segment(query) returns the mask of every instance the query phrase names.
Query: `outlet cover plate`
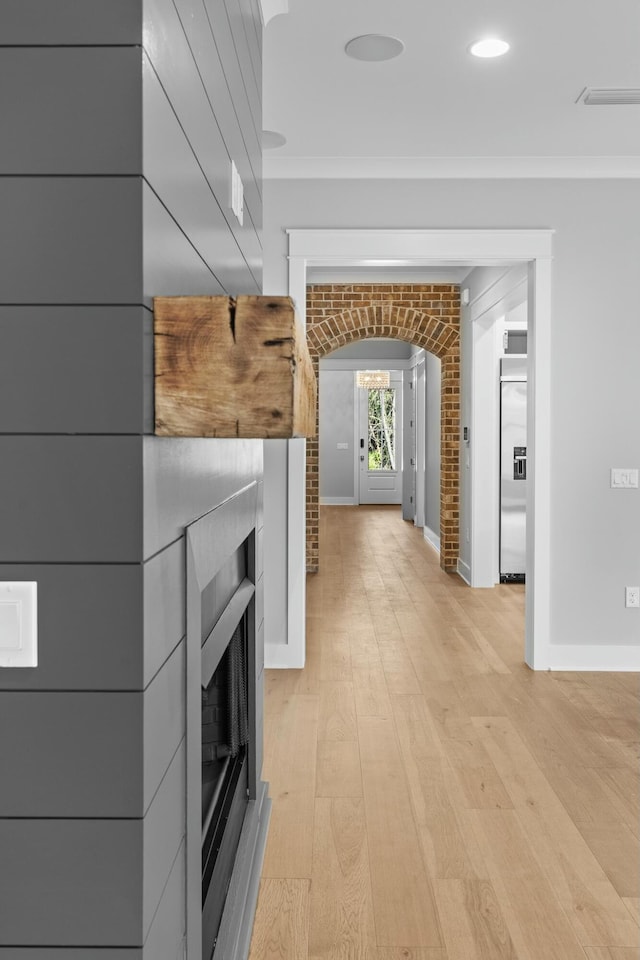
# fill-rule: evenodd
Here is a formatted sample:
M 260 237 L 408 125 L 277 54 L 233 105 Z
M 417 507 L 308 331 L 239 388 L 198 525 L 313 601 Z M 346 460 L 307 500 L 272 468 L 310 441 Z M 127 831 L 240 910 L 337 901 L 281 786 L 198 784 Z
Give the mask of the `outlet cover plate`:
M 625 606 L 628 608 L 640 608 L 640 586 L 628 586 L 625 590 Z
M 37 583 L 29 580 L 19 582 L 0 582 L 0 667 L 37 667 Z

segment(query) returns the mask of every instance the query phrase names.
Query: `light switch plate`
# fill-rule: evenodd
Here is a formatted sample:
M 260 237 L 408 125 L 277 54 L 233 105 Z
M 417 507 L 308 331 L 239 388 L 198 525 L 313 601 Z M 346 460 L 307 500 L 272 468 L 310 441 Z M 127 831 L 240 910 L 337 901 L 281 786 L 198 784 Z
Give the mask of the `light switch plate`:
M 243 226 L 244 195 L 243 184 L 235 163 L 231 160 L 231 200 L 230 204 L 233 212 L 236 216 L 240 225 Z
M 632 468 L 611 468 L 611 488 L 622 489 L 638 489 L 638 469 Z
M 0 582 L 0 667 L 37 667 L 37 583 L 30 581 L 20 582 Z

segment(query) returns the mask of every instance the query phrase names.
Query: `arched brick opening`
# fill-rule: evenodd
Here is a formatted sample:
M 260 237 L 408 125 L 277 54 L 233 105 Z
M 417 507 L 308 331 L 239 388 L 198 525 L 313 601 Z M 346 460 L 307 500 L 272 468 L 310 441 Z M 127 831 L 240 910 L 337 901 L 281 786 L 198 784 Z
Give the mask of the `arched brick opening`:
M 441 543 L 440 566 L 447 572 L 456 572 L 459 549 L 459 467 L 460 381 L 459 288 L 448 285 L 420 286 L 420 300 L 427 301 L 418 308 L 400 305 L 389 298 L 393 290 L 390 285 L 385 288 L 385 298 L 377 302 L 375 287 L 367 287 L 369 303 L 326 315 L 339 299 L 350 300 L 354 294 L 340 294 L 338 286 L 330 287 L 328 294 L 319 293 L 324 287 L 310 287 L 307 314 L 307 342 L 317 377 L 320 359 L 335 350 L 350 343 L 369 338 L 399 339 L 425 349 L 442 360 L 441 408 L 440 539 Z M 319 438 L 316 430 L 316 437 L 307 441 L 306 486 L 306 526 L 307 572 L 317 572 L 319 565 Z M 314 307 L 316 296 L 327 297 L 320 309 Z M 349 291 L 357 291 L 358 287 L 345 287 Z M 440 300 L 446 290 L 448 299 Z

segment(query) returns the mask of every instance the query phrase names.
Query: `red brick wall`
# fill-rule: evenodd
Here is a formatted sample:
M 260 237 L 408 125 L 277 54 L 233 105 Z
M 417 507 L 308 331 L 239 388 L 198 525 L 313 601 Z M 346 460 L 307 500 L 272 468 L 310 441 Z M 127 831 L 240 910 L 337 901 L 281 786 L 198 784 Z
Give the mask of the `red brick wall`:
M 392 338 L 409 342 L 438 356 L 442 362 L 440 531 L 441 545 L 441 567 L 448 571 L 456 571 L 459 549 L 459 441 L 460 419 L 460 299 L 458 286 L 446 284 L 362 284 L 344 285 L 310 285 L 307 289 L 307 340 L 317 376 L 320 358 L 346 344 L 368 338 Z M 307 440 L 307 487 L 306 491 L 307 553 L 307 571 L 316 572 L 319 566 L 319 479 L 318 438 Z

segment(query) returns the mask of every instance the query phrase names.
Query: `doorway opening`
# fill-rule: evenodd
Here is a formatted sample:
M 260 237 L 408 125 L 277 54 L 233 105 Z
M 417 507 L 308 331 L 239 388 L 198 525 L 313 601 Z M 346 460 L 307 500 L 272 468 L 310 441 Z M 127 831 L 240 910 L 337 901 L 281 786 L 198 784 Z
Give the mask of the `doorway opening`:
M 359 504 L 402 504 L 403 449 L 402 442 L 403 429 L 402 376 L 395 376 L 388 370 L 388 385 L 384 387 L 359 386 L 356 394 L 358 403 L 357 418 L 359 438 L 358 450 L 358 478 L 357 491 Z
M 296 229 L 288 229 L 289 293 L 303 322 L 306 316 L 307 271 L 316 267 L 344 268 L 384 266 L 432 267 L 436 266 L 495 267 L 507 264 L 523 264 L 527 272 L 527 296 L 530 340 L 527 361 L 529 392 L 527 420 L 528 453 L 527 516 L 527 566 L 525 644 L 524 659 L 534 669 L 560 668 L 568 656 L 566 646 L 551 643 L 550 630 L 551 568 L 550 447 L 551 268 L 553 229 Z M 303 575 L 305 559 L 305 441 L 291 439 L 286 446 L 287 533 L 286 550 L 286 643 L 267 643 L 265 654 L 267 663 L 283 667 L 302 667 L 305 660 L 305 583 Z M 472 459 L 470 542 L 473 562 L 485 519 L 474 479 L 477 463 Z M 472 417 L 472 434 L 478 424 Z M 456 435 L 455 460 L 459 452 Z
M 367 339 L 401 340 L 441 359 L 440 470 L 440 565 L 447 572 L 456 572 L 459 549 L 459 441 L 460 419 L 460 290 L 456 284 L 379 284 L 359 285 L 322 284 L 308 286 L 306 294 L 307 341 L 318 380 L 320 360 L 340 348 Z M 316 572 L 319 568 L 319 443 L 317 435 L 306 443 L 306 572 Z M 389 486 L 390 478 L 372 474 L 371 483 Z
M 340 348 L 319 360 L 319 384 L 318 477 L 320 506 L 396 505 L 404 520 L 421 529 L 424 538 L 440 556 L 441 372 L 442 362 L 435 356 L 402 340 L 364 339 Z M 324 561 L 324 546 L 320 537 L 321 565 Z

